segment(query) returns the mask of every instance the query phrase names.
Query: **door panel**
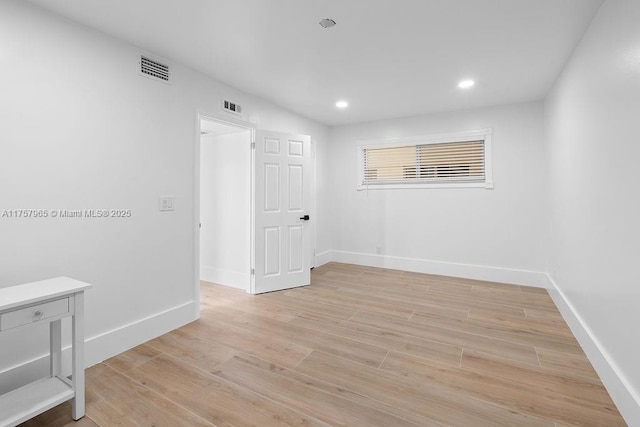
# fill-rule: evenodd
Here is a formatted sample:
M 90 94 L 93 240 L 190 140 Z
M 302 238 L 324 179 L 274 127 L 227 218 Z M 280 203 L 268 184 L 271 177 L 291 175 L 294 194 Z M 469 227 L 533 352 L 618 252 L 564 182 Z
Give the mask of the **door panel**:
M 288 193 L 289 199 L 289 211 L 302 213 L 304 209 L 304 178 L 303 180 L 304 168 L 300 165 L 289 165 L 288 177 L 289 181 L 289 189 Z
M 264 210 L 267 212 L 280 212 L 280 165 L 276 164 L 270 164 L 264 163 L 264 185 L 265 199 Z
M 281 255 L 281 243 L 280 227 L 265 227 L 264 231 L 265 237 L 264 241 L 265 263 L 264 275 L 269 276 L 280 275 Z
M 256 181 L 254 187 L 254 246 L 255 274 L 252 286 L 252 293 L 261 293 L 306 285 L 310 283 L 310 256 L 309 221 L 302 218 L 309 214 L 311 193 L 310 150 L 310 137 L 302 135 L 291 135 L 257 130 L 256 135 L 255 159 Z
M 303 239 L 303 226 L 299 226 L 289 226 L 289 273 L 294 273 L 301 272 L 304 267 L 302 260 L 303 258 L 303 251 L 304 249 L 302 245 Z

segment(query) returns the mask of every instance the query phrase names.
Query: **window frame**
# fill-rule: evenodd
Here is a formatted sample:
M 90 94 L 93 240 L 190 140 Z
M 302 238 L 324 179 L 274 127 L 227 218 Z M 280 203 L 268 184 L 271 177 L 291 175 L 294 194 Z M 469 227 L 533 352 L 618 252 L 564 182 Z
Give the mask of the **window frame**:
M 491 128 L 464 132 L 396 138 L 363 140 L 356 141 L 357 159 L 357 183 L 356 187 L 357 191 L 368 190 L 401 189 L 436 188 L 478 188 L 493 189 L 491 133 L 493 133 Z M 364 183 L 365 161 L 365 149 L 374 148 L 385 148 L 446 143 L 484 141 L 485 180 L 478 182 L 409 182 L 392 182 Z

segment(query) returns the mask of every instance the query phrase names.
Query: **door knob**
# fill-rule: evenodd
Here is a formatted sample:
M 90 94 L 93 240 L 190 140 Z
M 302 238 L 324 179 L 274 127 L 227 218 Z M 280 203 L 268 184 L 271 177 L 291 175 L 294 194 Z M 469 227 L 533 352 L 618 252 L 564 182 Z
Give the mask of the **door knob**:
M 304 215 L 304 216 L 299 218 L 302 220 L 308 221 L 310 218 L 310 216 L 309 215 Z

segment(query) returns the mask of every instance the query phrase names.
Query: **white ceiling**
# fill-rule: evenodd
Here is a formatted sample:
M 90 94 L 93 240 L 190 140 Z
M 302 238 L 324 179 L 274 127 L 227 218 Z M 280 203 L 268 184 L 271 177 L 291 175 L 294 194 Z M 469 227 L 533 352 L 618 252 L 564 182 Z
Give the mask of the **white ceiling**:
M 336 125 L 386 118 L 542 99 L 547 93 L 603 0 L 172 0 L 30 0 L 34 3 L 174 61 L 178 61 L 235 87 L 270 100 L 283 107 L 330 125 Z M 463 78 L 474 78 L 477 83 L 473 90 L 461 91 L 456 84 Z M 338 25 L 331 29 L 324 29 L 317 23 L 323 18 L 333 18 Z M 345 110 L 337 110 L 334 105 L 337 99 L 347 99 L 351 105 Z

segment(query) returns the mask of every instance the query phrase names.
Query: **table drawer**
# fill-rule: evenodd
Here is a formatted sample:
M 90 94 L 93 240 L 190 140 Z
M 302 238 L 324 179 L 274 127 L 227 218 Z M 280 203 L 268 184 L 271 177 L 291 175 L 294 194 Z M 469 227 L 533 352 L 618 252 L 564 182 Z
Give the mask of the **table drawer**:
M 63 315 L 69 312 L 69 297 L 57 300 L 48 302 L 5 313 L 0 315 L 0 331 L 9 329 L 33 323 Z

